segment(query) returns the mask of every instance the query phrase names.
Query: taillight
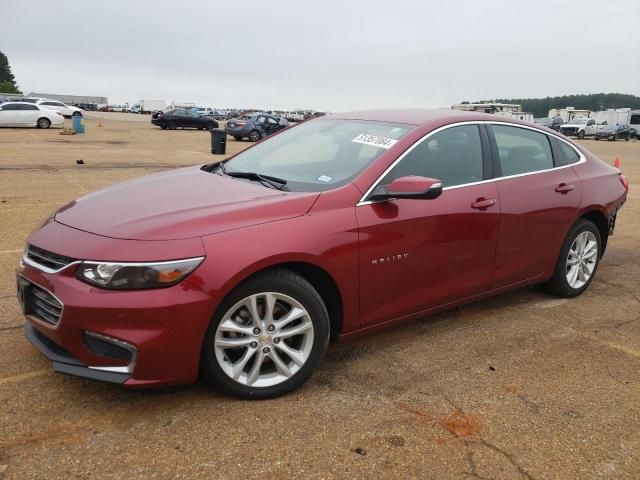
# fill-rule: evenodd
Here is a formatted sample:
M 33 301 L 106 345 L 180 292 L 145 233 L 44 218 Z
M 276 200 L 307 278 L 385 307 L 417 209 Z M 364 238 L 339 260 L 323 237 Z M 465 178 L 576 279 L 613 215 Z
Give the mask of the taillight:
M 627 178 L 624 174 L 620 173 L 619 175 L 619 179 L 627 192 L 629 189 L 629 183 Z

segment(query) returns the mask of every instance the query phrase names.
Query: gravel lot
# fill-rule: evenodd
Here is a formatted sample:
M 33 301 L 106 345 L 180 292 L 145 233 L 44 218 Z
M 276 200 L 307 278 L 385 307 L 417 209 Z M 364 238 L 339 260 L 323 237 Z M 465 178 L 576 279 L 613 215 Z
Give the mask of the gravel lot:
M 15 297 L 15 269 L 27 235 L 50 212 L 79 195 L 108 184 L 168 168 L 210 162 L 209 134 L 201 131 L 163 131 L 144 121 L 130 121 L 127 115 L 105 115 L 103 128 L 96 127 L 97 116 L 88 117 L 86 135 L 61 136 L 57 130 L 0 129 L 0 358 L 0 478 L 238 478 L 289 478 L 295 475 L 316 478 L 374 478 L 637 479 L 640 471 L 640 286 L 640 142 L 583 142 L 595 153 L 612 164 L 617 154 L 632 185 L 628 201 L 618 217 L 617 229 L 590 290 L 575 300 L 556 299 L 535 288 L 520 290 L 330 348 L 320 370 L 304 388 L 284 398 L 259 402 L 240 401 L 217 395 L 202 384 L 165 390 L 139 392 L 53 373 L 48 361 L 23 338 L 23 321 Z M 229 140 L 228 151 L 235 152 L 249 144 Z

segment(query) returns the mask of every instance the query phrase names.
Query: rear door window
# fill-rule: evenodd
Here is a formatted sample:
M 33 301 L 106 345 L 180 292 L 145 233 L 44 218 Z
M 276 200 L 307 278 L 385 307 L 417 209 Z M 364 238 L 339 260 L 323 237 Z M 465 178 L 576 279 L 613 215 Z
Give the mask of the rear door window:
M 580 156 L 576 150 L 564 141 L 558 139 L 554 139 L 557 149 L 553 151 L 560 154 L 555 156 L 556 166 L 563 166 L 572 164 L 580 161 Z
M 523 128 L 495 124 L 491 125 L 497 145 L 501 176 L 512 176 L 555 168 L 549 139 L 546 134 Z

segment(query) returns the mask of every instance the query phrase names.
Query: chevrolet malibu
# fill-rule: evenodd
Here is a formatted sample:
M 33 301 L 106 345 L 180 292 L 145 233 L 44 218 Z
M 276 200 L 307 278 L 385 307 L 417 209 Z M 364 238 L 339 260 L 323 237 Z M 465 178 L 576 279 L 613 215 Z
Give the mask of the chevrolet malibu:
M 105 188 L 64 205 L 29 236 L 17 278 L 19 299 L 26 317 L 25 336 L 52 361 L 55 371 L 139 388 L 193 382 L 200 375 L 219 391 L 245 398 L 266 398 L 281 395 L 301 386 L 317 367 L 331 339 L 342 340 L 524 286 L 541 283 L 560 297 L 575 297 L 589 288 L 629 189 L 623 174 L 557 132 L 531 124 L 479 113 L 413 110 L 357 112 L 324 117 L 287 129 L 222 162 L 160 173 Z

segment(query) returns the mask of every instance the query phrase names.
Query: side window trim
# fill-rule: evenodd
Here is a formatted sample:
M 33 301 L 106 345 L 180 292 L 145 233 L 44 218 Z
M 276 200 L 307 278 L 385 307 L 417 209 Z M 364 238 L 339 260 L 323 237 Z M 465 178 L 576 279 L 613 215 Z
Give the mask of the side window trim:
M 368 198 L 378 185 L 395 166 L 409 153 L 416 147 L 431 136 L 443 130 L 462 125 L 474 125 L 483 126 L 489 140 L 489 145 L 491 152 L 491 166 L 493 175 L 489 178 L 485 179 L 481 181 L 447 187 L 443 187 L 443 191 L 496 181 L 500 181 L 513 178 L 530 175 L 534 175 L 560 169 L 573 167 L 587 162 L 584 154 L 572 144 L 557 135 L 545 132 L 536 128 L 525 125 L 507 122 L 493 121 L 479 121 L 475 120 L 448 124 L 429 132 L 419 139 L 398 156 L 394 162 L 385 169 L 366 191 L 355 206 L 362 206 L 381 202 L 377 200 L 368 200 Z M 570 164 L 555 167 L 555 159 L 553 168 L 549 169 L 508 176 L 501 176 L 497 147 L 491 126 L 495 124 L 517 127 L 532 130 L 547 136 L 550 144 L 553 145 L 553 140 L 564 142 L 577 152 L 580 161 Z M 484 158 L 484 148 L 483 150 L 483 160 Z M 496 160 L 498 165 L 496 170 Z

